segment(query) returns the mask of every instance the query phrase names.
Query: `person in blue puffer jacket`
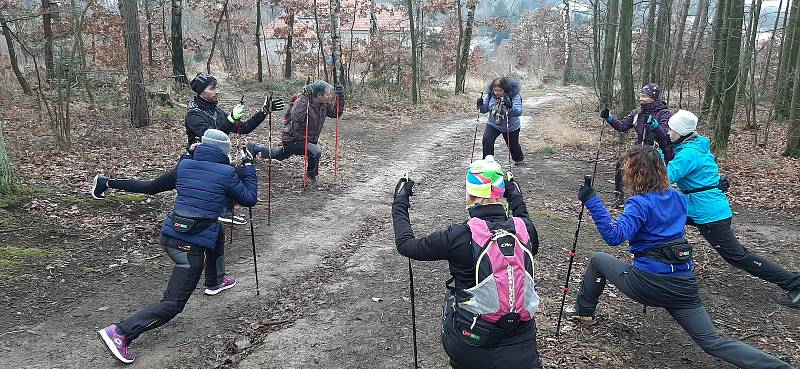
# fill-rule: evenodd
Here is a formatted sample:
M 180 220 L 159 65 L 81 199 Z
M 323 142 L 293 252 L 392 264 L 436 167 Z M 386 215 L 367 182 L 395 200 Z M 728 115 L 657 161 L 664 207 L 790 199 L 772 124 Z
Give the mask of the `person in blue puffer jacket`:
M 195 148 L 193 155 L 182 159 L 177 166 L 176 187 L 177 193 L 174 208 L 162 224 L 160 235 L 160 244 L 175 264 L 174 268 L 161 302 L 150 306 L 119 323 L 110 325 L 97 332 L 100 338 L 115 358 L 125 363 L 132 363 L 135 357 L 128 350 L 128 345 L 142 333 L 165 324 L 181 312 L 197 285 L 205 268 L 207 294 L 215 294 L 236 285 L 235 279 L 224 277 L 222 244 L 219 240 L 224 240 L 223 227 L 219 224 L 218 217 L 224 210 L 230 198 L 246 208 L 256 205 L 258 184 L 255 168 L 252 164 L 252 156 L 242 151 L 242 165 L 240 171 L 230 165 L 229 156 L 231 141 L 224 132 L 214 129 L 207 129 L 202 137 L 202 143 Z
M 494 154 L 494 145 L 497 137 L 502 135 L 509 149 L 511 157 L 516 165 L 524 165 L 524 154 L 519 141 L 521 126 L 520 117 L 522 113 L 522 102 L 520 94 L 520 82 L 506 76 L 492 80 L 488 85 L 486 94 L 489 98 L 485 99 L 481 96 L 477 101 L 477 109 L 482 113 L 489 113 L 487 124 L 485 128 L 482 140 L 483 152 L 483 158 Z
M 721 337 L 716 330 L 699 296 L 698 285 L 693 274 L 692 247 L 685 238 L 686 206 L 682 194 L 670 186 L 665 165 L 658 151 L 651 146 L 634 146 L 623 155 L 625 169 L 623 179 L 625 185 L 633 194 L 627 201 L 621 215 L 614 220 L 589 183 L 581 185 L 578 196 L 588 209 L 603 240 L 613 247 L 629 240 L 629 251 L 635 256 L 632 266 L 607 253 L 597 252 L 590 258 L 575 305 L 564 308 L 565 315 L 584 323 L 595 323 L 595 314 L 600 297 L 607 281 L 613 284 L 623 293 L 634 300 L 647 306 L 664 307 L 704 351 L 741 368 L 758 369 L 793 368 L 788 363 L 742 342 Z
M 701 234 L 728 263 L 757 277 L 777 285 L 788 293 L 777 298 L 777 303 L 791 308 L 800 308 L 800 273 L 788 271 L 783 267 L 748 250 L 739 243 L 731 229 L 733 215 L 727 197 L 719 187 L 720 177 L 716 160 L 710 149 L 710 140 L 696 132 L 698 118 L 692 112 L 680 110 L 669 121 L 669 135 L 675 146 L 675 156 L 667 167 L 669 180 L 677 185 L 684 193 L 688 207 L 688 217 L 687 224 L 694 225 Z

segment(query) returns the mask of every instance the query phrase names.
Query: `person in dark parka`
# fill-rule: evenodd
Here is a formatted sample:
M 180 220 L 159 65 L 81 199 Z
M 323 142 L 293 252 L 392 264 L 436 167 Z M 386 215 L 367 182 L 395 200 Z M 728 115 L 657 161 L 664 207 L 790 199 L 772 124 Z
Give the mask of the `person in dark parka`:
M 636 132 L 636 139 L 634 145 L 657 146 L 667 164 L 672 156 L 672 150 L 667 132 L 667 126 L 671 113 L 666 103 L 661 100 L 661 87 L 653 82 L 642 87 L 639 100 L 640 105 L 621 120 L 610 114 L 606 107 L 600 114 L 614 129 L 620 132 L 626 132 L 632 129 Z M 622 158 L 621 155 L 616 163 L 615 174 L 615 198 L 613 206 L 621 208 L 625 202 L 622 175 Z
M 261 110 L 248 119 L 242 120 L 246 111 L 244 104 L 237 104 L 229 114 L 219 108 L 218 104 L 221 93 L 217 79 L 211 75 L 199 72 L 191 82 L 191 88 L 197 94 L 187 103 L 187 111 L 184 122 L 187 139 L 186 150 L 191 154 L 193 148 L 199 141 L 207 129 L 217 129 L 227 134 L 234 133 L 249 134 L 257 128 L 271 111 L 279 111 L 285 109 L 285 102 L 281 99 L 266 99 Z M 149 181 L 130 179 L 113 179 L 100 175 L 95 176 L 90 194 L 95 198 L 99 199 L 104 197 L 104 192 L 110 188 L 127 192 L 147 194 L 151 195 L 175 189 L 176 169 L 174 168 Z M 224 222 L 232 222 L 243 225 L 245 221 L 237 216 L 235 220 L 230 212 L 224 212 L 220 220 Z
M 195 148 L 194 156 L 182 159 L 177 166 L 176 188 L 177 194 L 173 211 L 165 219 L 161 227 L 160 244 L 175 264 L 161 302 L 150 306 L 119 323 L 110 325 L 97 332 L 99 337 L 115 358 L 125 363 L 132 363 L 135 357 L 128 349 L 131 342 L 144 332 L 158 327 L 168 322 L 183 310 L 205 268 L 206 286 L 220 291 L 234 286 L 237 280 L 222 276 L 217 267 L 223 254 L 218 244 L 223 227 L 218 221 L 219 214 L 224 211 L 229 198 L 246 207 L 254 206 L 257 200 L 258 181 L 251 157 L 242 152 L 242 167 L 238 172 L 229 162 L 228 152 L 232 146 L 228 136 L 222 131 L 211 129 L 205 132 L 200 145 Z

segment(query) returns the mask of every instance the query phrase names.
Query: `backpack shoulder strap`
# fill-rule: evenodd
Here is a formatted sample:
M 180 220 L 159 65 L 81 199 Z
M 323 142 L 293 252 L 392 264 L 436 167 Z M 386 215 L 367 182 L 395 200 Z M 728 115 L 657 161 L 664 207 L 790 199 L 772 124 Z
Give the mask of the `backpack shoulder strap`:
M 471 218 L 467 223 L 471 233 L 472 239 L 477 245 L 483 249 L 489 244 L 493 237 L 492 233 L 489 229 L 487 222 L 479 218 Z
M 515 228 L 515 233 L 520 242 L 526 245 L 529 243 L 530 237 L 526 226 L 522 218 L 517 217 L 513 217 Z

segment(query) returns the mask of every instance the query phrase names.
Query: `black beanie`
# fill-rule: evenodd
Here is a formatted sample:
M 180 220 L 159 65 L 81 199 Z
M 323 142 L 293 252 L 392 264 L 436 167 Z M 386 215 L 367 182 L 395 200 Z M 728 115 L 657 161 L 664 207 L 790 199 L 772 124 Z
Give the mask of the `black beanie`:
M 654 100 L 660 100 L 661 94 L 661 89 L 659 85 L 654 83 L 650 83 L 648 84 L 643 86 L 641 90 L 641 94 L 645 96 L 647 96 L 653 99 Z
M 216 82 L 216 78 L 214 76 L 204 73 L 198 73 L 194 79 L 190 83 L 191 89 L 199 95 L 210 85 Z

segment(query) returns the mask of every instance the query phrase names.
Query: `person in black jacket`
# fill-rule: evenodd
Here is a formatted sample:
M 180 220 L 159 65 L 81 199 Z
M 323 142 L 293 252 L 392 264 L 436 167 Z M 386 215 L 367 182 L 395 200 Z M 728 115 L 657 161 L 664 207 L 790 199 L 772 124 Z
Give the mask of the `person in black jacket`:
M 111 324 L 98 332 L 99 337 L 115 358 L 124 363 L 131 363 L 136 357 L 128 351 L 129 344 L 144 332 L 162 326 L 182 311 L 205 270 L 207 288 L 214 288 L 216 292 L 233 287 L 236 283 L 235 279 L 227 277 L 216 268 L 222 255 L 218 241 L 225 228 L 216 220 L 228 203 L 229 198 L 244 206 L 254 206 L 257 200 L 258 182 L 255 168 L 252 164 L 252 157 L 241 151 L 241 170 L 230 165 L 229 153 L 232 143 L 223 131 L 209 129 L 204 135 L 193 156 L 182 160 L 177 167 L 177 194 L 174 207 L 161 225 L 160 244 L 175 264 L 165 292 L 160 302 L 149 306 L 117 324 Z
M 279 111 L 285 109 L 285 102 L 281 99 L 266 99 L 261 110 L 247 120 L 242 120 L 246 111 L 245 106 L 241 103 L 236 105 L 231 112 L 227 113 L 218 107 L 220 93 L 218 81 L 214 76 L 200 72 L 191 82 L 191 88 L 197 95 L 188 102 L 185 120 L 185 126 L 187 138 L 186 151 L 190 154 L 207 129 L 216 129 L 226 133 L 248 134 L 255 130 L 264 120 L 271 111 Z M 90 194 L 97 199 L 102 199 L 106 190 L 110 188 L 129 192 L 147 194 L 151 195 L 175 189 L 176 167 L 151 181 L 145 181 L 130 179 L 111 179 L 101 175 L 95 176 Z M 222 215 L 220 221 L 244 224 L 244 219 L 233 219 L 233 214 L 227 212 Z
M 404 178 L 397 184 L 392 209 L 393 223 L 396 247 L 399 253 L 412 259 L 426 261 L 447 260 L 454 283 L 446 295 L 442 336 L 443 347 L 450 358 L 450 366 L 455 369 L 542 369 L 536 342 L 536 328 L 533 316 L 538 299 L 534 291 L 533 307 L 529 319 L 506 323 L 503 319 L 491 324 L 481 316 L 470 313 L 464 304 L 472 297 L 468 290 L 476 286 L 476 261 L 473 254 L 473 233 L 467 223 L 454 224 L 422 238 L 416 238 L 411 227 L 408 210 L 414 182 Z M 467 198 L 469 217 L 486 222 L 490 230 L 517 230 L 514 218 L 522 221 L 529 239 L 526 255 L 535 255 L 538 251 L 539 243 L 536 229 L 531 221 L 518 186 L 512 179 L 505 180 L 501 167 L 491 155 L 472 164 L 467 176 Z M 479 178 L 480 184 L 471 183 L 470 178 Z

